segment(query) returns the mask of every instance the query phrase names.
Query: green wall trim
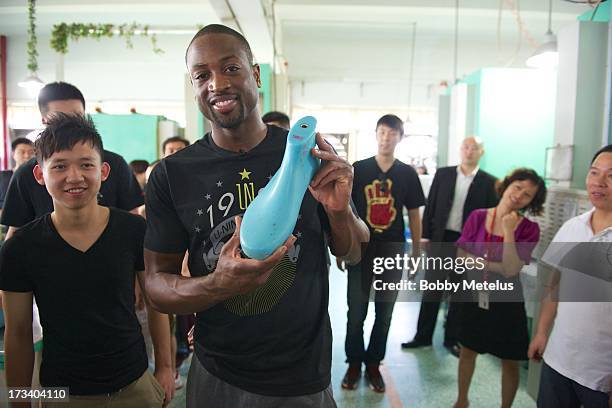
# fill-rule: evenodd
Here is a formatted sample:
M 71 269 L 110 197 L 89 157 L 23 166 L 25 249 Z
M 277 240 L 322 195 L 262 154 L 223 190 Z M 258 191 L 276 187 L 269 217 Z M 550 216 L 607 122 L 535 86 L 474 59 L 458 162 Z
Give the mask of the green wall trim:
M 601 3 L 593 20 L 599 22 L 609 22 L 611 14 L 610 5 L 610 1 L 606 1 Z M 590 21 L 591 17 L 595 10 L 594 9 L 588 11 L 577 17 L 577 20 L 584 21 Z
M 269 112 L 271 110 L 272 102 L 272 70 L 270 64 L 260 64 L 260 74 L 262 85 L 263 86 L 259 89 L 260 99 L 264 101 L 261 107 L 263 113 Z
M 485 146 L 485 154 L 480 163 L 481 168 L 497 177 L 502 177 L 517 167 L 531 167 L 543 176 L 545 161 L 545 148 L 553 145 L 556 87 L 556 74 L 544 71 L 528 69 L 494 68 L 482 68 L 462 78 L 458 83 L 465 83 L 468 87 L 466 121 L 466 134 L 479 136 L 483 139 Z M 439 152 L 444 152 L 444 148 L 439 147 Z

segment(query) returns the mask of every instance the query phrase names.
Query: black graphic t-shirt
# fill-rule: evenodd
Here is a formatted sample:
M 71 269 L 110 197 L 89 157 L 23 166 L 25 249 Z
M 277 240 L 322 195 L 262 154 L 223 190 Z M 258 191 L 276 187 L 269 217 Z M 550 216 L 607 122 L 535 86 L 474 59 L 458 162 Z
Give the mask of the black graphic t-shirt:
M 367 224 L 371 234 L 371 240 L 390 242 L 403 242 L 405 225 L 402 213 L 403 208 L 412 209 L 425 205 L 425 200 L 421 184 L 416 171 L 410 166 L 396 159 L 390 169 L 385 174 L 379 167 L 374 157 L 354 162 L 354 179 L 352 195 L 358 214 Z
M 250 392 L 264 395 L 287 396 L 311 394 L 325 389 L 330 383 L 331 349 L 331 330 L 328 313 L 328 275 L 325 259 L 324 226 L 327 221 L 321 205 L 306 191 L 294 233 L 298 240 L 273 272 L 266 284 L 250 293 L 227 300 L 197 314 L 195 336 L 196 356 L 208 371 L 222 380 Z M 152 174 L 146 190 L 147 228 L 145 247 L 149 250 L 166 253 L 177 253 L 189 249 L 189 270 L 194 277 L 213 273 L 222 247 L 235 231 L 234 216 L 242 214 L 281 165 L 288 132 L 272 125 L 263 141 L 247 153 L 229 152 L 215 145 L 209 134 L 194 144 L 161 161 Z

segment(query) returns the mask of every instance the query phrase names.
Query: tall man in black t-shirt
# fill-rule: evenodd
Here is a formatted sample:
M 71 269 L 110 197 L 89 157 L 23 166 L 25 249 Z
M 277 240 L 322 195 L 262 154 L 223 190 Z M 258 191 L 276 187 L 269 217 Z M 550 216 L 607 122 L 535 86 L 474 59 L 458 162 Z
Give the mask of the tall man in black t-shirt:
M 11 237 L 15 230 L 36 218 L 53 211 L 53 205 L 52 200 L 45 188 L 37 183 L 33 175 L 33 170 L 36 164 L 36 159 L 32 158 L 23 165 L 16 171 L 8 188 L 1 219 L 0 224 L 9 226 L 7 239 Z M 98 201 L 101 205 L 115 207 L 136 213 L 138 207 L 144 203 L 143 195 L 138 183 L 124 159 L 119 154 L 104 150 L 102 159 L 109 164 L 112 170 L 107 180 L 103 182 L 98 195 Z M 73 85 L 63 82 L 54 82 L 46 85 L 41 90 L 38 97 L 38 106 L 42 117 L 42 121 L 45 125 L 56 112 L 85 115 L 85 101 L 81 92 Z
M 381 117 L 376 124 L 376 137 L 378 145 L 378 152 L 375 156 L 354 163 L 354 179 L 352 197 L 360 217 L 364 218 L 369 229 L 371 237 L 367 259 L 377 256 L 386 256 L 393 257 L 403 251 L 405 238 L 404 229 L 403 209 L 407 208 L 413 247 L 413 254 L 418 254 L 421 231 L 419 207 L 425 204 L 422 187 L 416 171 L 410 166 L 395 158 L 394 154 L 396 146 L 404 135 L 403 124 L 399 117 L 389 114 Z M 342 381 L 342 388 L 354 390 L 361 375 L 361 364 L 366 364 L 366 377 L 372 389 L 377 392 L 385 392 L 385 384 L 378 368 L 385 355 L 387 338 L 397 291 L 383 291 L 375 293 L 375 320 L 367 350 L 364 345 L 363 326 L 368 310 L 368 298 L 375 275 L 369 263 L 365 261 L 353 266 L 348 265 L 348 317 L 345 350 L 349 367 Z M 383 280 L 400 281 L 402 270 L 398 271 L 386 271 Z
M 238 32 L 221 25 L 209 25 L 198 31 L 187 49 L 186 61 L 199 109 L 212 122 L 212 132 L 188 147 L 162 160 L 152 173 L 146 190 L 147 232 L 145 243 L 146 287 L 154 306 L 163 312 L 196 313 L 195 350 L 187 385 L 187 406 L 227 407 L 256 406 L 335 407 L 330 385 L 331 330 L 328 312 L 328 274 L 324 253 L 326 249 L 325 236 L 329 233 L 332 252 L 352 262 L 358 262 L 361 256 L 360 245 L 368 240 L 368 229 L 353 213 L 349 204 L 353 175 L 350 164 L 338 157 L 330 146 L 317 134 L 318 149 L 312 149 L 312 155 L 326 161 L 314 177 L 303 199 L 293 236 L 264 261 L 242 258 L 239 244 L 240 216 L 281 165 L 288 132 L 275 126 L 267 127 L 260 118 L 258 106 L 258 89 L 261 85 L 259 65 L 255 64 L 247 41 Z M 188 248 L 190 278 L 180 276 L 182 257 Z
M 102 160 L 102 141 L 90 120 L 80 115 L 70 116 L 59 114 L 52 118 L 36 143 L 38 165 L 34 167 L 34 177 L 38 183 L 46 188 L 53 200 L 53 212 L 28 223 L 7 240 L 0 252 L 0 289 L 4 290 L 6 379 L 8 387 L 30 388 L 33 368 L 32 318 L 33 296 L 37 301 L 45 337 L 40 378 L 43 387 L 69 387 L 70 403 L 57 403 L 61 407 L 86 407 L 103 405 L 161 407 L 166 393 L 167 403 L 172 397 L 174 386 L 169 351 L 168 317 L 150 308 L 149 319 L 156 357 L 155 380 L 149 372 L 144 342 L 134 309 L 134 287 L 135 275 L 142 279 L 144 266 L 143 249 L 145 222 L 141 217 L 119 210 L 98 205 L 97 198 L 101 183 L 109 176 L 110 166 Z

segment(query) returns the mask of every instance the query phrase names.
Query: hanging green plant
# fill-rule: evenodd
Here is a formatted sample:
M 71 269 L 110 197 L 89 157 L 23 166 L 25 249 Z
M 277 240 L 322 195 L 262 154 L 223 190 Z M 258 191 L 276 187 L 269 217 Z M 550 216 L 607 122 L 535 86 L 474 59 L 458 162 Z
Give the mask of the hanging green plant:
M 134 35 L 142 35 L 150 38 L 154 53 L 161 55 L 164 51 L 157 46 L 157 39 L 156 34 L 149 34 L 149 25 L 140 25 L 134 22 L 130 24 L 115 25 L 113 24 L 89 24 L 75 23 L 69 24 L 63 23 L 54 25 L 51 36 L 50 44 L 52 49 L 59 53 L 64 54 L 68 53 L 68 40 L 78 40 L 82 38 L 91 38 L 99 40 L 104 37 L 112 38 L 116 33 L 120 37 L 125 39 L 127 48 L 133 48 L 133 39 Z
M 27 46 L 28 62 L 27 67 L 31 73 L 37 72 L 38 67 L 37 58 L 38 54 L 37 49 L 37 39 L 36 35 L 35 14 L 35 0 L 28 0 L 28 18 L 29 22 L 28 31 L 28 39 Z

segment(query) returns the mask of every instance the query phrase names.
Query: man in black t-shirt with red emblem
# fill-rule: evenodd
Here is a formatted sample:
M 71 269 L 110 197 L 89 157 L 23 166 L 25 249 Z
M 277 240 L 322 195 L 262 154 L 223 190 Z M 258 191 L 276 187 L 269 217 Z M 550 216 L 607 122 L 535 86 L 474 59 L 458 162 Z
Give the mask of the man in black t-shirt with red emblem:
M 371 241 L 368 246 L 366 260 L 375 257 L 394 257 L 403 253 L 405 237 L 404 232 L 403 208 L 408 209 L 409 223 L 413 245 L 413 254 L 418 253 L 421 230 L 419 207 L 425 204 L 423 192 L 417 173 L 412 167 L 395 158 L 394 153 L 397 145 L 404 135 L 403 124 L 399 117 L 389 114 L 383 116 L 377 121 L 376 136 L 378 147 L 377 155 L 354 163 L 354 177 L 352 197 L 360 217 L 364 218 L 370 230 Z M 365 261 L 348 268 L 348 317 L 345 350 L 349 367 L 342 381 L 342 388 L 347 389 L 355 389 L 361 374 L 361 364 L 366 363 L 366 377 L 372 389 L 377 392 L 385 392 L 385 384 L 378 368 L 385 355 L 387 338 L 397 291 L 377 291 L 374 298 L 376 315 L 367 351 L 364 345 L 363 326 L 367 313 L 370 293 L 375 275 L 372 269 L 372 263 Z M 401 279 L 402 270 L 387 270 L 379 277 L 385 281 L 397 281 Z
M 353 263 L 360 261 L 362 243 L 369 239 L 367 227 L 352 211 L 349 205 L 353 174 L 350 164 L 338 157 L 330 146 L 317 134 L 317 148 L 310 153 L 325 161 L 312 180 L 303 199 L 293 236 L 264 261 L 242 258 L 239 246 L 240 216 L 281 165 L 288 131 L 262 123 L 258 108 L 258 89 L 261 85 L 259 65 L 254 64 L 250 46 L 241 34 L 225 26 L 214 24 L 202 28 L 191 41 L 186 54 L 187 66 L 200 111 L 211 121 L 212 131 L 193 144 L 161 161 L 151 175 L 146 190 L 147 234 L 145 239 L 146 289 L 155 307 L 166 313 L 197 313 L 194 339 L 195 351 L 187 383 L 187 406 L 227 407 L 258 406 L 335 407 L 330 385 L 331 347 L 331 330 L 328 312 L 328 271 L 325 259 L 325 236 L 330 236 L 331 252 Z M 180 276 L 182 259 L 188 249 L 190 278 Z

